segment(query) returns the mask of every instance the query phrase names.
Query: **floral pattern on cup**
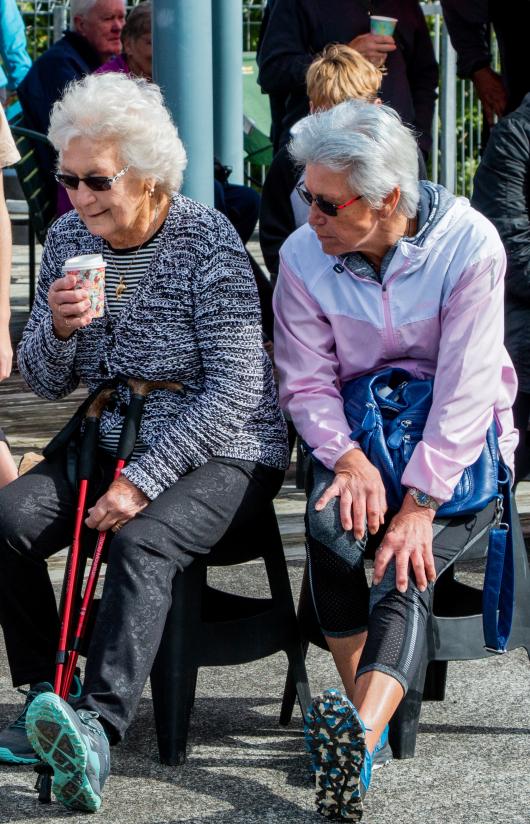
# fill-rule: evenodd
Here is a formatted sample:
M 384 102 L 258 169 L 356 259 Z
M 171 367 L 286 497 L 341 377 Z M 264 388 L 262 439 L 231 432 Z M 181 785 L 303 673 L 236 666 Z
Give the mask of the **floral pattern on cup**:
M 85 289 L 88 293 L 88 297 L 90 301 L 92 314 L 94 318 L 103 317 L 105 309 L 105 266 L 95 268 L 74 270 L 76 269 L 68 269 L 68 274 L 73 274 L 76 278 L 75 289 Z

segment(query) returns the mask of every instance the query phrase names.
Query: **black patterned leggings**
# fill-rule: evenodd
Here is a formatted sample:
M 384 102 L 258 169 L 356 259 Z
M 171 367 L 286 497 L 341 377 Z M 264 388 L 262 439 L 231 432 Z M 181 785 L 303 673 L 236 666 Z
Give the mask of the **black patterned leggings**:
M 433 584 L 421 593 L 417 588 L 413 577 L 409 577 L 409 587 L 403 594 L 395 586 L 395 564 L 391 561 L 381 582 L 369 588 L 364 568 L 365 552 L 379 545 L 389 522 L 389 518 L 376 536 L 366 536 L 359 541 L 343 529 L 340 522 L 339 498 L 332 499 L 320 513 L 313 506 L 333 479 L 335 474 L 313 460 L 310 472 L 306 517 L 307 551 L 310 586 L 316 615 L 324 635 L 331 637 L 345 637 L 369 631 L 356 676 L 372 670 L 384 671 L 398 680 L 406 692 L 414 676 L 424 651 L 426 623 L 432 599 Z M 476 515 L 451 519 L 435 519 L 433 526 L 433 552 L 438 576 L 463 553 L 477 537 L 483 535 L 486 544 L 488 530 L 494 518 L 495 503 Z

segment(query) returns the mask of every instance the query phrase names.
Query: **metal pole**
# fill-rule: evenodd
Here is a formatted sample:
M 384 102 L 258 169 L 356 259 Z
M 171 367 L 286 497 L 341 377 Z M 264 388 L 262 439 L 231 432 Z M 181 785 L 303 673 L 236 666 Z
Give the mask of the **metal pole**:
M 441 147 L 441 182 L 450 192 L 455 192 L 456 164 L 456 54 L 451 44 L 446 26 L 444 23 L 442 37 L 442 72 L 441 95 L 441 118 L 442 124 Z
M 214 200 L 213 179 L 213 109 L 211 0 L 153 0 L 152 12 L 153 18 L 153 73 L 155 81 L 160 85 L 167 105 L 172 114 L 188 156 L 188 165 L 184 175 L 183 194 L 212 206 Z
M 53 9 L 53 43 L 57 42 L 63 35 L 63 31 L 67 28 L 67 11 L 65 5 L 56 5 Z
M 433 132 L 432 161 L 432 173 L 430 178 L 433 182 L 438 183 L 439 171 L 439 139 L 440 133 L 439 110 L 439 97 L 437 96 L 435 103 L 433 118 Z M 434 45 L 435 57 L 438 63 L 440 62 L 440 51 L 441 29 L 440 23 L 441 17 L 441 13 L 437 13 L 434 19 Z
M 242 9 L 242 0 L 212 0 L 213 44 L 214 122 L 214 149 L 216 157 L 225 165 L 232 167 L 231 183 L 243 183 L 243 87 L 242 78 L 243 56 L 242 42 L 243 34 Z

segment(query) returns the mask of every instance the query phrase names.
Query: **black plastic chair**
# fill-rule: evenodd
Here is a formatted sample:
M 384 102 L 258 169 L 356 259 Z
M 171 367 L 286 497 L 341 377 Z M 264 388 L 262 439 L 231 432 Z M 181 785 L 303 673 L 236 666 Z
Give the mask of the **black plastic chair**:
M 450 566 L 436 583 L 434 603 L 427 630 L 427 649 L 424 662 L 390 724 L 390 742 L 395 758 L 414 758 L 416 738 L 422 700 L 444 700 L 448 661 L 459 660 L 473 660 L 492 656 L 484 646 L 482 619 L 482 591 L 459 582 L 454 576 L 454 566 Z M 515 587 L 514 615 L 508 650 L 524 647 L 530 658 L 530 575 L 525 543 L 515 502 L 512 498 Z M 464 559 L 469 560 L 485 557 L 487 547 L 486 538 L 465 552 Z
M 435 585 L 433 603 L 427 626 L 427 645 L 425 656 L 413 682 L 390 723 L 390 743 L 395 758 L 414 758 L 417 732 L 422 700 L 444 700 L 448 660 L 472 660 L 487 657 L 492 654 L 485 649 L 482 622 L 482 590 L 466 585 L 455 579 L 453 564 L 438 579 Z M 515 502 L 512 501 L 515 570 L 515 605 L 512 629 L 508 650 L 524 647 L 530 656 L 530 576 L 526 550 Z M 306 567 L 297 611 L 305 652 L 310 642 L 327 651 L 328 647 L 317 621 L 310 592 Z M 286 725 L 290 721 L 294 704 L 293 683 L 289 672 L 286 684 L 279 723 Z M 470 546 L 458 561 L 484 558 L 487 552 L 488 534 L 484 533 L 483 537 Z
M 28 205 L 29 227 L 28 243 L 29 247 L 29 303 L 31 308 L 34 300 L 36 275 L 35 254 L 35 238 L 43 245 L 45 241 L 48 229 L 57 217 L 56 210 L 56 190 L 53 182 L 41 170 L 40 157 L 39 152 L 53 153 L 53 147 L 45 135 L 27 128 L 22 115 L 10 123 L 10 127 L 21 158 L 15 167 L 20 184 Z
M 197 559 L 183 572 L 176 575 L 173 582 L 173 599 L 162 640 L 151 674 L 151 683 L 160 759 L 164 764 L 179 765 L 185 762 L 190 714 L 194 701 L 198 668 L 204 666 L 220 666 L 240 664 L 260 659 L 282 650 L 286 652 L 302 714 L 307 710 L 311 701 L 300 634 L 293 601 L 285 557 L 274 509 L 272 505 L 246 531 L 228 532 L 207 557 Z M 226 566 L 244 562 L 263 557 L 271 593 L 271 598 L 255 598 L 223 592 L 207 585 L 207 566 Z

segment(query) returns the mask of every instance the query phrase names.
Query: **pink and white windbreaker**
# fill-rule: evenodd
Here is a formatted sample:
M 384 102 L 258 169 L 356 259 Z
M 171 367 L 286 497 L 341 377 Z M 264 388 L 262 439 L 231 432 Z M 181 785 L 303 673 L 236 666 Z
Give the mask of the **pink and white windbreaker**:
M 419 488 L 440 501 L 449 500 L 464 468 L 471 465 L 480 455 L 492 417 L 496 419 L 502 456 L 511 468 L 518 437 L 511 410 L 517 387 L 515 371 L 503 344 L 503 282 L 506 263 L 504 249 L 495 228 L 463 198 L 456 198 L 419 246 L 406 239 L 400 240 L 381 284 L 338 266 L 339 258 L 325 254 L 316 235 L 307 223 L 293 233 L 282 247 L 279 277 L 275 292 L 275 359 L 280 377 L 280 401 L 301 436 L 314 451 L 314 456 L 330 469 L 346 451 L 359 445 L 350 439 L 340 391 L 342 385 L 353 378 L 391 366 L 406 368 L 418 378 L 435 376 L 433 402 L 422 440 L 416 447 L 403 476 L 403 485 Z

